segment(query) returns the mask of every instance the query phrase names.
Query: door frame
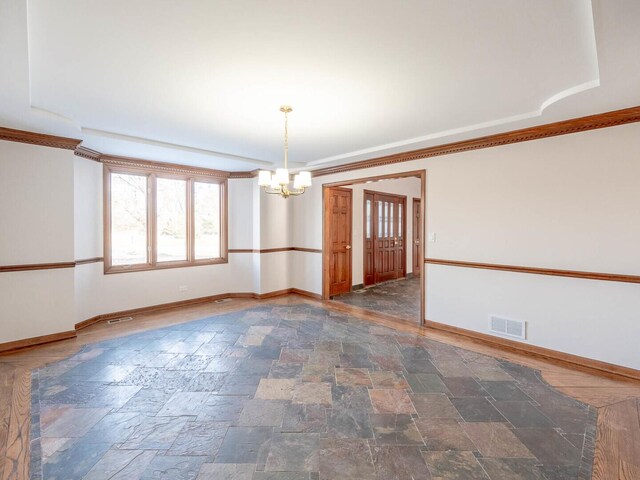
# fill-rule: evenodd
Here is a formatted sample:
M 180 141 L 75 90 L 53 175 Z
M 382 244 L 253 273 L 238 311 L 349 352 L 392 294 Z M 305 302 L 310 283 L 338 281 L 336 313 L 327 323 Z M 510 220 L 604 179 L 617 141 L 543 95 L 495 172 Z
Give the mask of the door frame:
M 420 232 L 420 237 L 419 260 L 423 267 L 420 271 L 421 290 L 420 325 L 424 326 L 426 318 L 426 269 L 423 264 L 426 256 L 426 244 L 424 241 L 424 232 L 426 232 L 427 224 L 426 192 L 427 170 L 418 170 L 394 173 L 383 175 L 363 177 L 341 181 L 322 184 L 323 225 L 322 278 L 322 300 L 329 300 L 329 257 L 327 245 L 330 235 L 331 222 L 327 215 L 328 201 L 329 196 L 325 194 L 328 188 L 342 187 L 379 180 L 385 180 L 413 177 L 419 178 L 421 182 L 421 191 L 422 209 L 421 213 L 422 221 L 422 228 Z
M 424 263 L 419 261 L 419 255 L 415 257 L 413 256 L 414 242 L 414 236 L 416 231 L 415 224 L 415 212 L 416 204 L 419 204 L 420 214 L 421 218 L 423 213 L 422 202 L 421 198 L 412 197 L 412 211 L 411 209 L 412 216 L 412 232 L 413 232 L 411 241 L 412 255 L 412 262 L 413 260 L 412 271 L 415 276 L 416 271 L 416 267 L 420 272 L 424 267 Z M 421 239 L 419 228 L 418 230 L 418 247 L 422 242 L 422 237 Z
M 408 265 L 407 262 L 408 257 L 407 250 L 407 246 L 408 242 L 407 237 L 407 207 L 408 197 L 404 195 L 373 190 L 365 189 L 363 191 L 363 196 L 369 194 L 373 196 L 375 205 L 375 199 L 376 195 L 383 195 L 397 198 L 405 201 L 402 204 L 402 232 L 404 257 L 402 260 L 403 266 L 402 270 L 403 274 L 401 278 L 406 278 Z M 367 240 L 364 232 L 366 228 L 366 201 L 363 201 L 363 271 L 366 260 L 366 244 Z M 376 243 L 374 239 L 373 246 L 373 254 L 374 282 L 368 285 L 364 282 L 365 286 L 374 285 L 383 282 L 376 282 L 375 277 L 376 273 L 375 268 Z M 372 235 L 376 228 L 377 222 L 376 223 L 377 211 L 374 205 L 372 205 Z M 400 204 L 398 201 L 398 207 L 400 210 Z

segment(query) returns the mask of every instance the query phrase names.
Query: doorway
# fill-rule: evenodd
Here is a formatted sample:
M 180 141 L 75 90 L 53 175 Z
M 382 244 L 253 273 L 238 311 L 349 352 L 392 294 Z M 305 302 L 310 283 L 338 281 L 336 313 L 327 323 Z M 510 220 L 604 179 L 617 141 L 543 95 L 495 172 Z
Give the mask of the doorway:
M 364 233 L 363 237 L 364 267 L 364 287 L 387 281 L 406 277 L 406 253 L 405 249 L 406 241 L 406 196 L 367 190 L 364 193 L 363 211 Z
M 425 270 L 422 264 L 425 254 L 425 244 L 422 240 L 426 224 L 424 208 L 419 209 L 420 224 L 413 233 L 414 222 L 413 199 L 420 199 L 423 207 L 426 193 L 426 170 L 407 172 L 354 179 L 322 184 L 323 207 L 322 297 L 326 300 L 333 300 L 369 311 L 423 324 L 425 319 Z M 353 210 L 351 217 L 352 224 L 349 230 L 348 202 Z M 369 211 L 367 212 L 365 197 L 369 202 Z M 379 238 L 374 238 L 374 233 L 377 228 Z M 421 269 L 412 269 L 419 262 Z M 376 262 L 380 268 L 376 276 Z

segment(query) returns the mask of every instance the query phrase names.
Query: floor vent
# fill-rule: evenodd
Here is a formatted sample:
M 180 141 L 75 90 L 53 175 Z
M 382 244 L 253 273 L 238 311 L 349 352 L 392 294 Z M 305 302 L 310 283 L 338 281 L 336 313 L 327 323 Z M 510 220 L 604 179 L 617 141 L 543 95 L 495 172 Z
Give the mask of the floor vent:
M 527 326 L 525 321 L 504 318 L 491 315 L 489 318 L 489 330 L 493 333 L 498 333 L 496 334 L 522 339 L 526 339 L 526 328 Z
M 123 317 L 115 319 L 108 320 L 107 323 L 111 325 L 130 321 L 133 320 L 133 317 L 129 316 L 130 317 Z
M 233 299 L 229 298 L 222 298 L 224 299 L 219 299 L 214 301 L 216 304 L 229 302 Z

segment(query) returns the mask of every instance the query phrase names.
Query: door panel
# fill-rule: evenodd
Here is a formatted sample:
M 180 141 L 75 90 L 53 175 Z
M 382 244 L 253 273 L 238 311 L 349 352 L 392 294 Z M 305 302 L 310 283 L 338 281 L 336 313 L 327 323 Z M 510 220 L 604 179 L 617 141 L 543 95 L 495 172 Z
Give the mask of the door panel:
M 329 266 L 329 296 L 351 291 L 351 275 L 352 256 L 351 243 L 352 211 L 352 191 L 347 189 L 332 188 L 327 190 L 329 197 L 329 210 L 327 214 L 331 216 L 330 224 L 331 226 L 329 252 L 330 257 Z
M 420 256 L 420 245 L 422 233 L 421 199 L 413 198 L 413 213 L 412 217 L 413 225 L 412 251 L 413 263 L 413 274 L 414 276 L 419 274 L 422 266 L 422 262 Z
M 404 197 L 373 192 L 375 210 L 374 228 L 374 283 L 395 279 L 405 276 L 405 264 L 406 260 L 405 245 L 405 227 L 403 220 L 406 216 L 406 201 Z

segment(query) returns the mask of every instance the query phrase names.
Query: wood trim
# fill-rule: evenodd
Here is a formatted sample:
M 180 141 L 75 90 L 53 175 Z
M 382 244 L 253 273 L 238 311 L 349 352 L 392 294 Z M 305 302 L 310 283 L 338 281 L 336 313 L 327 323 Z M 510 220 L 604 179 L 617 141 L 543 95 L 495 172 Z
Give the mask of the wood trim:
M 470 268 L 505 271 L 532 274 L 586 279 L 617 282 L 632 283 L 640 283 L 640 276 L 621 274 L 616 274 L 554 269 L 521 266 L 481 263 L 450 260 L 427 258 L 423 261 L 427 264 L 441 265 Z
M 46 270 L 55 269 L 74 268 L 76 264 L 75 262 L 59 262 L 55 263 L 50 263 L 28 264 L 14 265 L 0 266 L 0 273 L 22 271 Z
M 314 177 L 393 164 L 443 155 L 516 143 L 603 128 L 631 123 L 640 122 L 640 105 L 634 107 L 557 122 L 466 140 L 389 155 L 377 158 L 317 169 L 311 172 Z
M 258 176 L 258 174 L 259 170 L 255 169 L 257 170 L 247 171 L 241 171 L 229 172 L 229 178 L 232 179 L 241 179 L 254 178 Z
M 58 136 L 0 127 L 0 140 L 10 141 L 30 144 L 49 147 L 58 148 L 69 150 L 75 150 L 81 142 L 81 140 Z
M 101 257 L 91 257 L 93 258 L 88 258 L 79 260 L 75 260 L 75 265 L 83 265 L 87 264 L 103 262 L 105 258 Z
M 359 178 L 328 183 L 324 183 L 322 187 L 329 187 L 331 188 L 348 186 L 365 183 L 370 181 L 393 180 L 412 177 L 421 178 L 422 173 L 425 170 L 414 170 L 412 171 L 402 172 L 380 175 L 364 177 Z
M 300 247 L 278 247 L 280 248 L 262 249 L 229 249 L 228 252 L 231 253 L 258 253 L 258 254 L 279 252 L 286 251 L 298 251 L 312 253 L 322 253 L 322 249 L 316 249 Z
M 322 249 L 318 249 L 299 247 L 292 247 L 293 252 L 294 251 L 297 251 L 311 253 L 322 253 Z
M 234 298 L 268 299 L 292 294 L 296 294 L 315 299 L 321 299 L 321 295 L 295 288 L 289 288 L 260 294 L 252 292 L 243 292 L 227 293 L 190 299 L 120 311 L 94 316 L 75 325 L 75 331 L 81 330 L 97 323 L 106 321 L 117 318 L 142 314 L 169 309 L 208 303 L 218 300 Z
M 494 336 L 437 322 L 426 320 L 425 327 L 431 329 L 455 334 L 471 338 L 501 349 L 520 353 L 524 353 L 549 360 L 558 361 L 576 367 L 585 368 L 638 380 L 640 380 L 640 370 L 613 364 L 538 346 Z
M 40 336 L 25 339 L 2 343 L 0 345 L 0 354 L 6 354 L 27 348 L 48 343 L 64 340 L 76 337 L 76 331 L 73 330 L 63 332 Z
M 98 162 L 100 162 L 102 155 L 100 152 L 87 148 L 83 146 L 79 145 L 74 151 L 74 155 L 91 160 Z
M 149 173 L 150 171 L 159 173 L 206 177 L 221 179 L 226 179 L 230 176 L 229 172 L 172 163 L 159 162 L 121 156 L 105 155 L 100 154 L 100 161 L 106 165 L 117 167 L 123 167 L 127 169 L 139 169 Z

